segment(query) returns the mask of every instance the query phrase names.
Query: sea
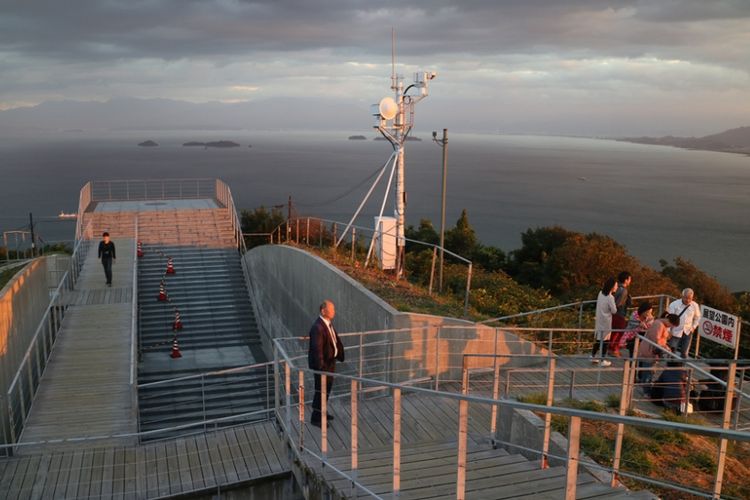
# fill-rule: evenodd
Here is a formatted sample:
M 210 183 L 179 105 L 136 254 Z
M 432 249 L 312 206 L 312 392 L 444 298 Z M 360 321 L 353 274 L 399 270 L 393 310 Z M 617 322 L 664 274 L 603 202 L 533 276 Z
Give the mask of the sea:
M 450 133 L 448 146 L 447 225 L 452 227 L 464 208 L 481 242 L 510 251 L 521 246 L 521 233 L 530 228 L 555 225 L 582 232 L 595 232 L 611 236 L 648 265 L 658 268 L 659 260 L 684 256 L 718 279 L 732 291 L 750 290 L 750 267 L 747 262 L 750 239 L 750 157 L 736 154 L 698 151 L 590 138 Z M 0 137 L 0 228 L 5 232 L 28 227 L 29 212 L 34 215 L 36 230 L 48 242 L 72 240 L 75 223 L 56 220 L 58 212 L 76 212 L 80 187 L 89 180 L 219 177 L 228 183 L 239 208 L 282 206 L 285 211 L 290 197 L 296 214 L 348 222 L 372 184 L 373 176 L 392 154 L 389 142 L 373 140 L 375 132 L 366 132 L 367 141 L 347 140 L 355 132 L 249 131 L 121 131 L 40 133 L 33 137 Z M 423 141 L 408 141 L 406 151 L 407 223 L 416 225 L 426 217 L 439 229 L 441 194 L 442 148 L 431 140 L 431 132 L 414 132 Z M 383 200 L 387 178 L 385 174 L 356 222 L 371 227 Z M 233 140 L 242 146 L 230 149 L 183 147 L 185 141 Z M 388 195 L 385 215 L 392 215 L 394 194 Z M 155 140 L 159 147 L 137 147 L 139 141 Z

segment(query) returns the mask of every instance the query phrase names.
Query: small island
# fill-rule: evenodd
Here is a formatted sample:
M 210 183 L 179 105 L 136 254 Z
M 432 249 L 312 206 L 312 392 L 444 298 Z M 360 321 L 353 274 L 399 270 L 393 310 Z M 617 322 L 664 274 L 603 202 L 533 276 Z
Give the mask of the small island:
M 348 137 L 348 140 L 366 140 L 366 137 L 363 135 L 352 135 Z
M 206 149 L 210 147 L 223 148 L 240 147 L 240 144 L 232 141 L 223 140 L 221 141 L 201 142 L 195 141 L 191 141 L 183 143 L 183 147 L 193 147 L 198 146 L 203 147 Z
M 137 144 L 139 145 L 137 146 L 144 147 L 157 147 L 158 145 L 159 144 L 152 140 L 148 140 Z

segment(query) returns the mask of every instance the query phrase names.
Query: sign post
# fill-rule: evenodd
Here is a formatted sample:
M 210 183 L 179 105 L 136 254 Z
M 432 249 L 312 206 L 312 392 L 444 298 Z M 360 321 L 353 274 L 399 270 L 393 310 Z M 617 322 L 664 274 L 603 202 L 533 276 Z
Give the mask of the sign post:
M 704 337 L 720 344 L 734 349 L 734 359 L 737 359 L 739 348 L 739 339 L 741 323 L 738 317 L 706 306 L 701 306 L 701 318 L 699 326 L 699 336 L 696 346 L 696 358 L 698 353 L 700 337 Z

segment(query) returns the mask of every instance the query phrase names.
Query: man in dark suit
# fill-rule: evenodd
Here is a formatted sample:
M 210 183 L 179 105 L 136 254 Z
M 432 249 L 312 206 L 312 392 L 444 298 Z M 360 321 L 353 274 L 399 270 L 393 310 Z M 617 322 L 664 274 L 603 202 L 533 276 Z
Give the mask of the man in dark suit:
M 329 300 L 325 300 L 320 306 L 320 315 L 313 324 L 309 333 L 310 340 L 308 358 L 309 369 L 334 373 L 336 361 L 344 362 L 344 348 L 331 323 L 335 315 L 335 305 Z M 313 410 L 310 424 L 321 427 L 321 377 L 318 373 L 314 377 L 315 392 L 312 406 Z M 334 380 L 331 376 L 326 376 L 326 400 L 328 402 Z M 327 416 L 328 420 L 334 420 L 330 412 Z

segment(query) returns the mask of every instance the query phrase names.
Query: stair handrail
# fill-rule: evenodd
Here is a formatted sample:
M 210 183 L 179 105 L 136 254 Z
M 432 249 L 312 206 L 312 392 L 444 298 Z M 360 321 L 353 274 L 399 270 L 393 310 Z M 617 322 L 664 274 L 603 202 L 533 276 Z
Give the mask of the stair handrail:
M 133 268 L 132 275 L 131 315 L 130 338 L 131 342 L 130 363 L 131 410 L 131 418 L 139 424 L 139 403 L 137 378 L 138 358 L 138 350 L 140 332 L 138 330 L 139 323 L 138 318 L 139 314 L 138 299 L 138 251 L 139 229 L 139 219 L 137 213 L 134 218 L 134 237 L 132 247 L 133 254 L 132 259 L 132 264 Z
M 568 444 L 566 493 L 573 493 L 565 498 L 575 498 L 581 433 L 580 429 L 581 419 L 669 431 L 686 432 L 721 439 L 725 448 L 727 440 L 750 442 L 750 433 L 722 428 L 707 427 L 693 424 L 617 414 L 611 414 L 558 406 L 549 406 L 504 399 L 437 390 L 401 383 L 396 383 L 337 372 L 335 376 L 340 385 L 342 380 L 351 382 L 352 392 L 370 383 L 391 389 L 395 414 L 401 415 L 400 401 L 402 392 L 409 392 L 458 402 L 464 416 L 459 418 L 459 435 L 461 441 L 466 440 L 468 407 L 472 403 L 498 407 L 504 406 L 519 410 L 526 410 L 570 418 L 570 432 Z M 280 339 L 273 339 L 275 357 L 274 364 L 274 395 L 276 419 L 291 449 L 301 463 L 305 463 L 304 454 L 310 455 L 360 489 L 366 490 L 366 486 L 360 482 L 356 476 L 339 469 L 327 459 L 325 433 L 321 439 L 321 455 L 316 454 L 295 439 L 291 422 L 293 409 L 291 390 L 296 387 L 296 373 L 325 376 L 331 376 L 330 372 L 315 370 L 304 365 L 296 365 L 287 353 Z M 466 466 L 466 448 L 465 441 L 457 446 L 459 477 L 456 482 L 458 496 L 462 498 L 461 468 Z M 393 472 L 394 495 L 398 494 L 400 463 L 394 459 Z M 394 430 L 393 437 L 393 457 L 400 456 L 401 440 Z M 675 489 L 674 485 L 650 478 L 638 476 L 641 480 Z M 716 483 L 720 489 L 724 469 L 721 465 L 716 474 Z M 357 448 L 352 448 L 352 463 L 357 461 Z M 357 432 L 356 419 L 352 417 L 352 433 Z M 614 467 L 599 466 L 615 473 Z M 352 402 L 358 395 L 352 393 Z M 281 404 L 286 411 L 281 412 Z M 685 489 L 680 485 L 677 489 Z

